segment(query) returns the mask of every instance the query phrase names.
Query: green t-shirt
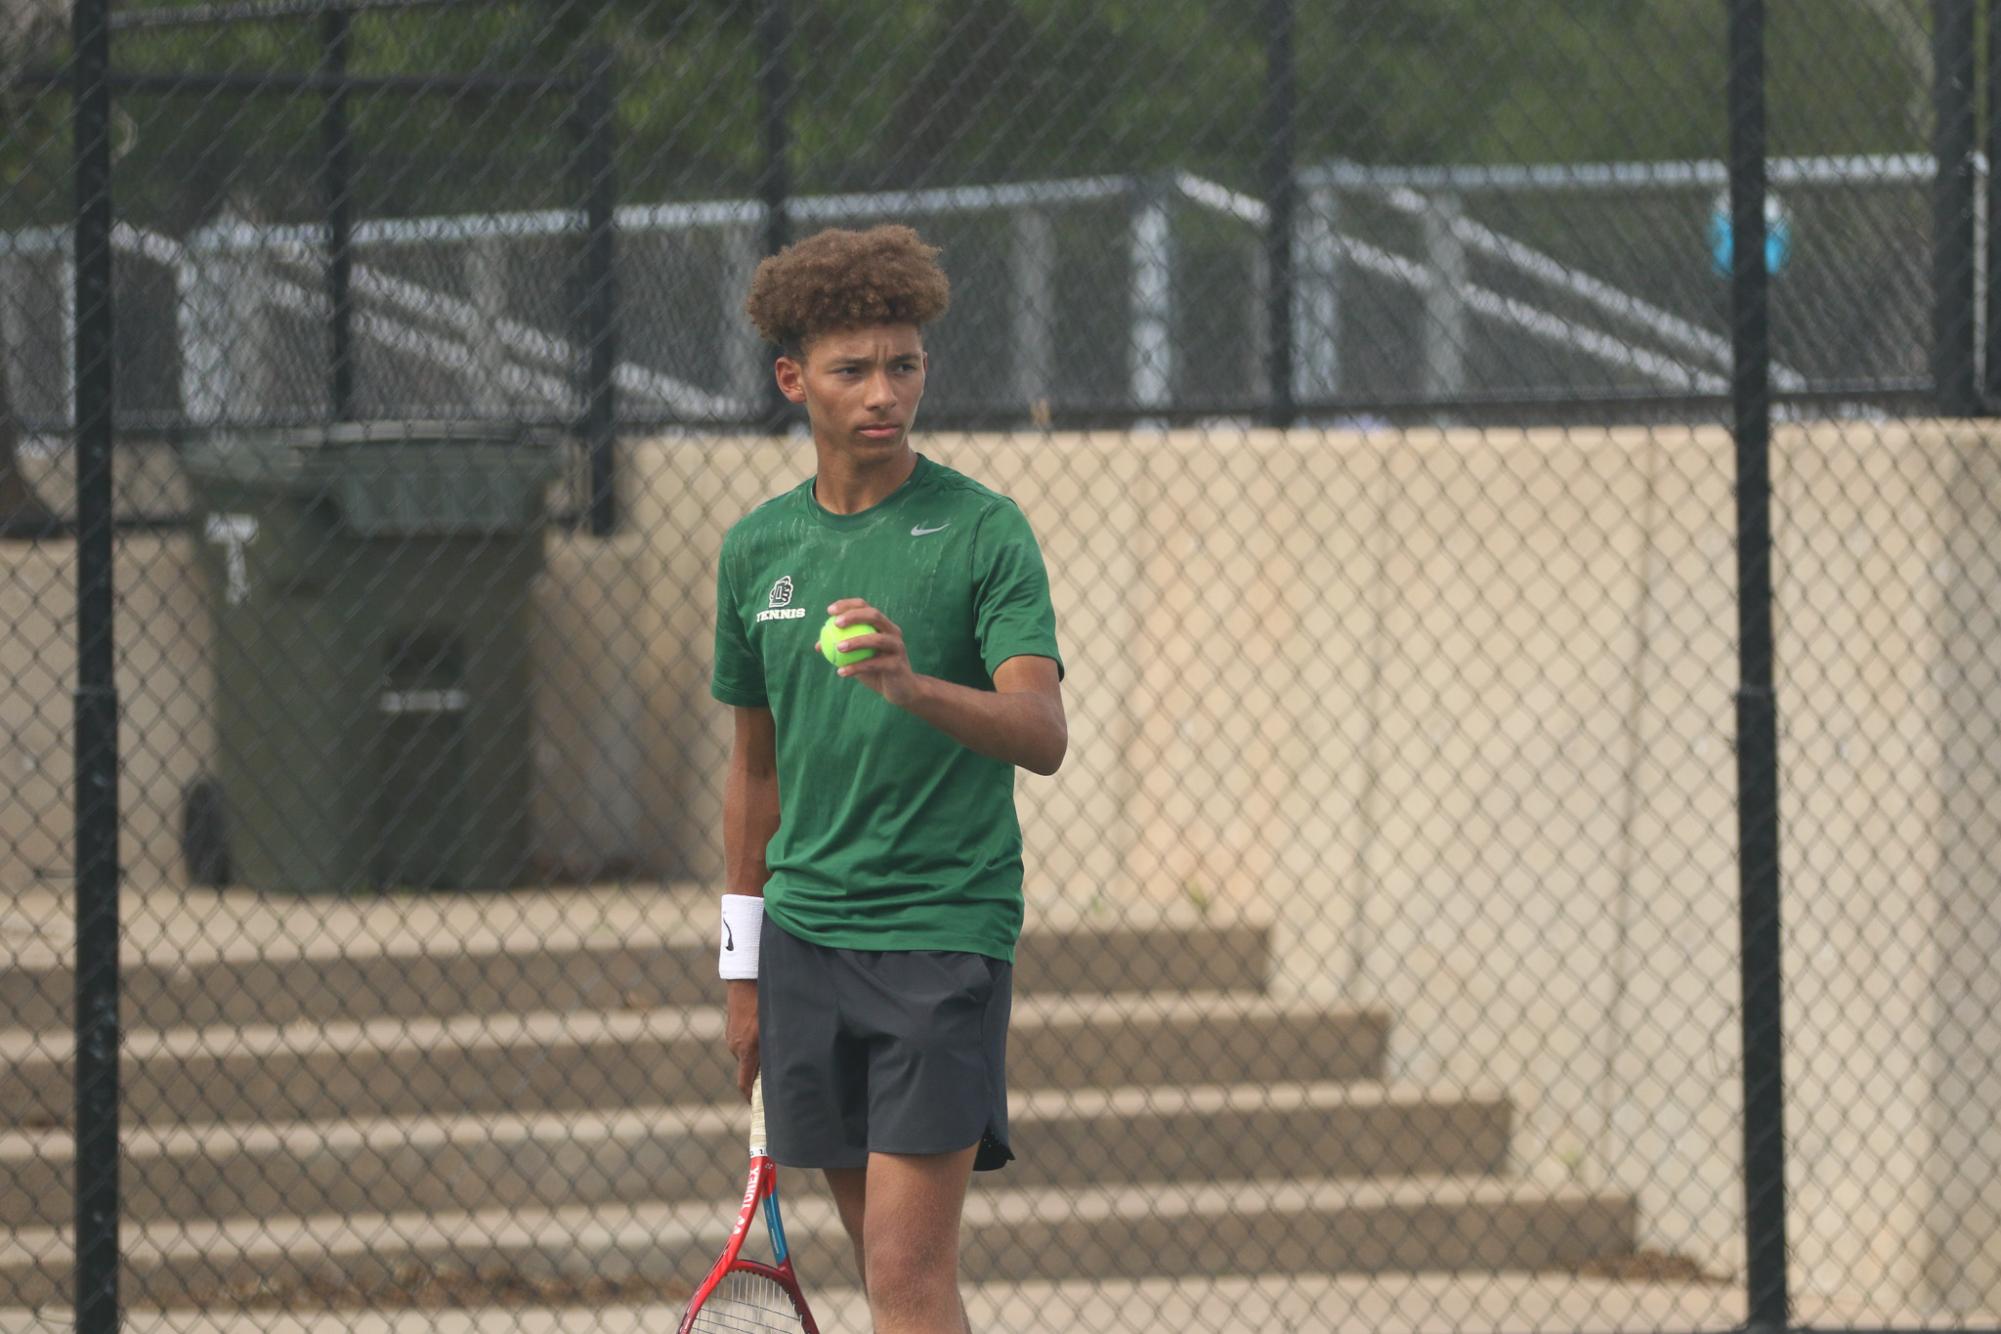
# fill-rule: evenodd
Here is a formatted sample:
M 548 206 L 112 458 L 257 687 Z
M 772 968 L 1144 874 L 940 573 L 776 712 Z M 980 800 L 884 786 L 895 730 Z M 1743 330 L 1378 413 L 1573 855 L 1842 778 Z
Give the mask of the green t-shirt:
M 833 515 L 816 501 L 811 480 L 753 510 L 726 534 L 719 563 L 713 695 L 728 705 L 770 708 L 774 719 L 781 823 L 766 852 L 765 911 L 781 927 L 815 944 L 848 949 L 968 951 L 1011 961 L 1023 918 L 1021 834 L 1014 804 L 1014 766 L 979 754 L 834 669 L 816 649 L 827 606 L 840 598 L 862 597 L 899 625 L 915 672 L 990 691 L 993 671 L 1011 656 L 1035 655 L 1059 661 L 1046 569 L 1026 518 L 1012 500 L 920 454 L 913 474 L 890 497 L 857 515 Z

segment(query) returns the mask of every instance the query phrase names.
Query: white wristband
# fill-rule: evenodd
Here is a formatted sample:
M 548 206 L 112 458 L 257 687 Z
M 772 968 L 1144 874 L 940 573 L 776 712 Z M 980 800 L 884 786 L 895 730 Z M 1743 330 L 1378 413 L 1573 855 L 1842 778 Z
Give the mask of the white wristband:
M 728 980 L 755 980 L 758 975 L 763 908 L 763 897 L 751 895 L 723 894 L 721 902 L 722 938 L 719 956 L 719 977 Z

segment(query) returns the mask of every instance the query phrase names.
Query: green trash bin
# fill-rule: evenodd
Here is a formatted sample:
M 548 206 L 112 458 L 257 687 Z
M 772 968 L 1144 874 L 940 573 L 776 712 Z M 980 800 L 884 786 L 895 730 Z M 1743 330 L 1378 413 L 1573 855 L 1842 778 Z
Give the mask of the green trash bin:
M 518 879 L 527 860 L 532 771 L 529 647 L 533 581 L 543 566 L 544 489 L 559 467 L 560 445 L 520 433 L 435 423 L 380 423 L 213 437 L 185 450 L 184 461 L 199 501 L 197 538 L 213 613 L 215 771 L 201 804 L 211 868 L 224 866 L 232 883 L 273 891 L 503 887 Z

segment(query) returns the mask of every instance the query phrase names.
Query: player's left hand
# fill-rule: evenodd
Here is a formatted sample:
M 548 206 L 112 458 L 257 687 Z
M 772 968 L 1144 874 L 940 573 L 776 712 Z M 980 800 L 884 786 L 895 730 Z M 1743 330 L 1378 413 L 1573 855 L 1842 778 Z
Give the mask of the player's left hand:
M 874 657 L 836 669 L 839 675 L 856 679 L 894 705 L 901 707 L 914 697 L 918 687 L 900 628 L 885 614 L 858 597 L 838 600 L 829 606 L 828 613 L 843 627 L 866 623 L 874 632 L 848 639 L 841 645 L 846 650 L 873 649 Z M 818 654 L 817 643 L 812 650 Z

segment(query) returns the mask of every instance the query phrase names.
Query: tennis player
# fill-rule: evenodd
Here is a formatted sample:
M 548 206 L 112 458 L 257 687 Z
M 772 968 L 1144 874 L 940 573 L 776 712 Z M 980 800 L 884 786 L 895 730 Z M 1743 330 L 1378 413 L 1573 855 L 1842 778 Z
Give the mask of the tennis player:
M 726 875 L 720 959 L 727 992 L 727 1039 L 745 1096 L 762 1068 L 771 1157 L 781 1165 L 824 1169 L 863 1276 L 877 1334 L 963 1334 L 968 1328 L 957 1284 L 960 1215 L 970 1173 L 1010 1161 L 1004 1067 L 1013 956 L 1024 913 L 1022 844 L 1013 797 L 1016 768 L 1054 774 L 1068 748 L 1060 663 L 1045 565 L 1026 518 L 1010 499 L 914 451 L 910 435 L 930 369 L 921 329 L 946 311 L 950 288 L 933 249 L 906 226 L 824 231 L 762 262 L 745 306 L 760 334 L 779 349 L 775 378 L 786 399 L 805 408 L 816 452 L 816 475 L 744 516 L 726 535 L 719 563 L 713 695 L 735 711 L 724 804 Z M 838 668 L 819 653 L 818 636 L 828 616 L 866 631 L 843 647 L 874 655 Z

